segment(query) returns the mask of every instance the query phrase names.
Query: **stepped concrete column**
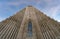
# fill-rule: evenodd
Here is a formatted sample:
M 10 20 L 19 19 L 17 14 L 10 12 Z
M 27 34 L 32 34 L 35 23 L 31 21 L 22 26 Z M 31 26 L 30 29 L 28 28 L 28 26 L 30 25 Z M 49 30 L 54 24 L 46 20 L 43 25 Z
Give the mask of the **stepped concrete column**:
M 29 13 L 27 7 L 26 10 L 22 21 L 20 29 L 18 33 L 17 39 L 23 39 L 23 34 L 25 26 L 25 24 L 29 19 Z
M 36 25 L 34 26 L 37 31 L 36 30 L 37 35 L 37 39 L 43 39 L 43 37 L 41 31 L 39 27 L 39 24 L 35 13 L 34 8 L 30 7 L 28 8 L 29 10 L 29 14 L 31 15 L 31 19 L 33 23 L 33 25 Z

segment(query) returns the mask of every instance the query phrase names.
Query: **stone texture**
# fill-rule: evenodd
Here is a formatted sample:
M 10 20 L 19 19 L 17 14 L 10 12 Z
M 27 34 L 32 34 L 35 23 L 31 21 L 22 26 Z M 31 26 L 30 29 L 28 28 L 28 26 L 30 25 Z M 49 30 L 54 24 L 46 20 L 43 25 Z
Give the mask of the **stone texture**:
M 11 16 L 5 20 L 1 22 L 0 23 L 0 39 L 60 39 L 60 24 L 56 21 L 47 16 L 37 9 L 31 6 L 29 6 L 25 8 L 19 12 L 18 11 L 15 15 Z M 27 33 L 28 31 L 28 24 L 30 20 L 32 24 L 32 36 L 29 37 L 27 34 L 29 33 Z

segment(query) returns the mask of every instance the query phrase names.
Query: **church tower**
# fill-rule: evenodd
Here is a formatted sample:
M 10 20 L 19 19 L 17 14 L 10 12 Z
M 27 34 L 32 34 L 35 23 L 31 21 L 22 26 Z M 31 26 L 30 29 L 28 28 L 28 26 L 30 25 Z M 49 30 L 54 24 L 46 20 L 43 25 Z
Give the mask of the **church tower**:
M 29 6 L 25 8 L 19 12 L 18 11 L 15 15 L 11 16 L 5 20 L 0 23 L 0 39 L 60 39 L 60 24 L 56 21 L 47 16 L 41 12 L 37 9 L 31 6 Z

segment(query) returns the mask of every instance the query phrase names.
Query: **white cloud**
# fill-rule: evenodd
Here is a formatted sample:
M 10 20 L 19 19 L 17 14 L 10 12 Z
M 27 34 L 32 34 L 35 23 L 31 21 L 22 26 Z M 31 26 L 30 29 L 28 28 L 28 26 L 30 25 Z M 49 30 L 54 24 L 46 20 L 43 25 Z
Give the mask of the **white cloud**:
M 11 2 L 0 2 L 0 5 L 9 5 L 18 6 L 22 4 L 26 4 L 29 3 L 25 1 L 21 1 L 13 2 L 15 1 Z
M 0 17 L 0 18 L 0 22 L 4 20 L 6 19 L 2 17 Z
M 51 8 L 50 7 L 49 14 L 50 12 L 52 17 L 53 15 L 53 17 L 57 15 L 55 14 L 59 14 L 57 12 L 60 8 L 60 6 L 56 6 Z
M 57 21 L 60 22 L 60 20 Z
M 27 2 L 23 1 L 19 1 L 21 2 L 8 2 L 7 6 L 8 5 L 14 5 L 18 6 Z

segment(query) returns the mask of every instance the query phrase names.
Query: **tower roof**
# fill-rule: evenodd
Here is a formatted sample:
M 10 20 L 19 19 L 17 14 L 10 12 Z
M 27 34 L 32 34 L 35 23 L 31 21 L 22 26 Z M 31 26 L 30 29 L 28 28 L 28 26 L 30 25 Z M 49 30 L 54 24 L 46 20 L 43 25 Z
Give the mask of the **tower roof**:
M 28 5 L 28 7 L 34 7 L 32 5 Z

